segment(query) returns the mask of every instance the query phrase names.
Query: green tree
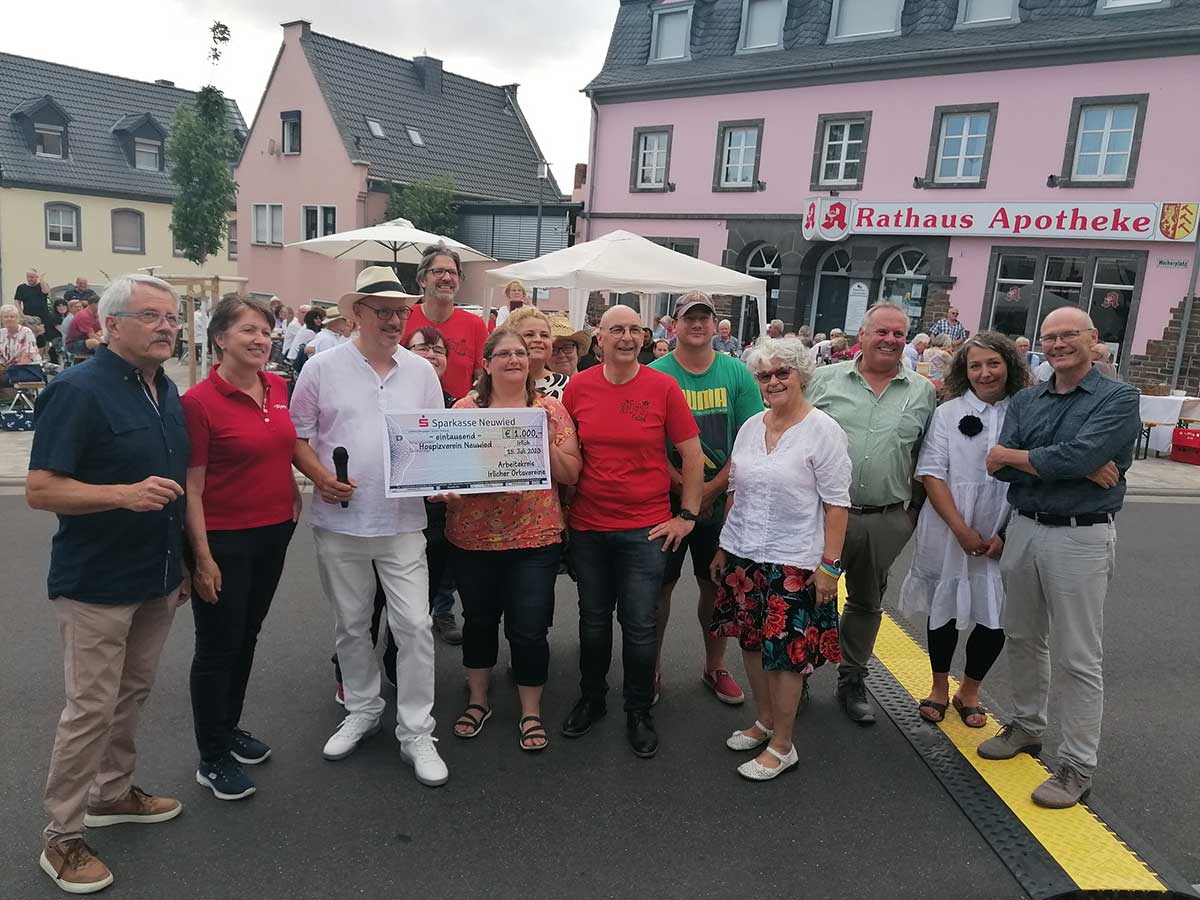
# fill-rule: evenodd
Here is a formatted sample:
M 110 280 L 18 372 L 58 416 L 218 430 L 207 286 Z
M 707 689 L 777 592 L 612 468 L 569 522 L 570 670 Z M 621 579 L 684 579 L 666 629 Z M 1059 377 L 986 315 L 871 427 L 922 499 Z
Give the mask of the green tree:
M 220 90 L 211 84 L 199 91 L 193 104 L 183 104 L 177 109 L 167 149 L 167 157 L 172 166 L 171 177 L 177 187 L 172 216 L 173 237 L 186 258 L 199 266 L 219 251 L 228 231 L 228 213 L 235 207 L 237 186 L 232 173 L 232 164 L 237 155 L 237 145 L 228 127 L 226 101 Z M 220 58 L 221 48 L 229 39 L 229 29 L 218 21 L 210 27 L 213 43 L 208 55 L 214 63 Z
M 389 184 L 389 197 L 385 213 L 385 220 L 400 218 L 408 219 L 417 228 L 447 237 L 454 237 L 457 229 L 457 205 L 454 201 L 454 182 L 446 177 L 436 177 L 406 186 Z

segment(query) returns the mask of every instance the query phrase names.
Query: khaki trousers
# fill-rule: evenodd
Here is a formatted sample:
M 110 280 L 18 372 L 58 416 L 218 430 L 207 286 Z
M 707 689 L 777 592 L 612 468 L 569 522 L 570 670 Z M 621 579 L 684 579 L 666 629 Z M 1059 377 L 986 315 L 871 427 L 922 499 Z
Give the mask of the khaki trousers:
M 135 739 L 140 711 L 152 688 L 161 653 L 177 607 L 176 593 L 137 604 L 101 605 L 59 598 L 52 601 L 63 642 L 66 704 L 57 727 L 43 802 L 50 821 L 44 832 L 46 841 L 54 843 L 83 836 L 86 807 L 116 801 L 127 795 L 132 784 L 136 761 Z
M 841 661 L 838 668 L 840 680 L 866 674 L 882 618 L 882 599 L 886 593 L 889 570 L 912 535 L 913 527 L 904 508 L 898 507 L 887 512 L 870 514 L 850 513 L 842 556 L 845 573 L 847 596 L 840 624 Z

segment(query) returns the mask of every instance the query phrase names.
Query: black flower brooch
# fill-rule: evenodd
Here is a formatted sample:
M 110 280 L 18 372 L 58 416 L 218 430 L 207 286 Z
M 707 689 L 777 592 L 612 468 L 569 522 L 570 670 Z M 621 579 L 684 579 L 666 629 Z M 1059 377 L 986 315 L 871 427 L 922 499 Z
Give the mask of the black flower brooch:
M 973 415 L 966 415 L 958 422 L 958 430 L 967 437 L 973 437 L 979 434 L 983 431 L 983 423 L 979 418 Z

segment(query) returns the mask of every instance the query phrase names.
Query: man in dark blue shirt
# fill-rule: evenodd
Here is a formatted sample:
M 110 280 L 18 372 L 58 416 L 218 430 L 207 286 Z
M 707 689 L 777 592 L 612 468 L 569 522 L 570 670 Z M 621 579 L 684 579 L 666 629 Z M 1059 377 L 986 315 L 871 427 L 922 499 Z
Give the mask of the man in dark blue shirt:
M 989 759 L 1008 759 L 1021 752 L 1039 753 L 1046 727 L 1052 653 L 1054 670 L 1061 675 L 1061 733 L 1057 773 L 1032 793 L 1033 802 L 1048 808 L 1067 808 L 1086 797 L 1097 761 L 1103 706 L 1102 648 L 1103 608 L 1115 563 L 1115 517 L 1121 508 L 1126 488 L 1124 474 L 1132 464 L 1133 446 L 1140 427 L 1139 398 L 1136 388 L 1106 377 L 1092 366 L 1091 349 L 1099 338 L 1089 316 L 1077 307 L 1065 307 L 1048 314 L 1041 327 L 1041 344 L 1053 372 L 1050 380 L 1018 393 L 1010 403 L 998 445 L 990 449 L 986 465 L 995 478 L 1009 482 L 1008 499 L 1015 513 L 1008 527 L 1001 565 L 1006 591 L 1004 622 L 1014 696 L 1014 717 L 997 736 L 979 745 L 978 754 Z
M 40 867 L 63 889 L 76 894 L 98 890 L 112 882 L 112 874 L 83 841 L 84 828 L 131 822 L 152 823 L 174 818 L 183 808 L 177 800 L 151 796 L 133 784 L 138 714 L 149 694 L 176 607 L 188 598 L 181 565 L 188 438 L 178 392 L 160 366 L 172 353 L 179 326 L 177 294 L 167 282 L 140 274 L 115 279 L 100 301 L 99 317 L 107 343 L 89 360 L 58 375 L 38 397 L 26 497 L 31 507 L 57 513 L 60 522 L 52 543 L 48 589 L 64 642 L 66 706 L 58 724 L 44 797 L 48 818 Z

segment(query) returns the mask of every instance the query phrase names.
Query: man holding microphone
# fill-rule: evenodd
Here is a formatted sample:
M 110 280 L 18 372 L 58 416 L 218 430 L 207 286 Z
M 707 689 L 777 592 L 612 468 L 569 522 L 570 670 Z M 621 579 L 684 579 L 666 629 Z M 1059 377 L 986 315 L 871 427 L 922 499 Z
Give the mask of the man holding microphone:
M 338 311 L 359 325 L 355 338 L 311 358 L 300 373 L 290 407 L 297 434 L 297 467 L 314 482 L 317 499 L 311 513 L 320 579 L 335 614 L 335 646 L 341 671 L 347 715 L 325 745 L 322 755 L 330 761 L 345 758 L 379 729 L 385 703 L 381 695 L 381 676 L 370 635 L 377 573 L 386 595 L 388 624 L 397 643 L 397 734 L 403 759 L 413 766 L 419 782 L 431 786 L 443 785 L 450 777 L 433 739 L 434 647 L 428 599 L 424 504 L 420 498 L 388 499 L 384 482 L 384 413 L 407 410 L 443 408 L 443 393 L 432 365 L 399 345 L 416 296 L 406 294 L 390 267 L 367 267 L 358 276 L 355 291 L 340 298 Z M 345 465 L 346 475 L 334 473 Z

